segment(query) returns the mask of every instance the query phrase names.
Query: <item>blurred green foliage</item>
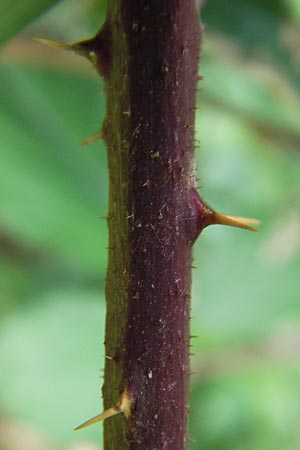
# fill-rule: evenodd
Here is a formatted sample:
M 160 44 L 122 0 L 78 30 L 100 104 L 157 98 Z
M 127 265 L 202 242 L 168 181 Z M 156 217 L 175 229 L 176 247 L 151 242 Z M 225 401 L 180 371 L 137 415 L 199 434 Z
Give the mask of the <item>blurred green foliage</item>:
M 197 135 L 201 148 L 197 151 L 198 174 L 202 179 L 202 195 L 215 209 L 232 214 L 260 218 L 262 222 L 261 232 L 257 235 L 238 230 L 218 227 L 205 230 L 195 247 L 192 326 L 194 350 L 190 426 L 190 450 L 295 450 L 300 448 L 299 416 L 300 374 L 300 305 L 299 301 L 300 237 L 300 135 L 299 54 L 298 47 L 300 12 L 296 1 L 231 1 L 210 0 L 203 7 L 201 14 L 206 26 L 201 68 L 204 81 L 200 83 Z M 107 235 L 105 221 L 99 218 L 107 213 L 108 182 L 105 149 L 101 141 L 80 148 L 80 142 L 100 128 L 105 112 L 105 101 L 102 82 L 83 59 L 41 47 L 30 38 L 36 36 L 70 42 L 94 34 L 104 17 L 104 2 L 66 0 L 62 2 L 2 47 L 0 81 L 0 250 L 0 353 L 1 357 L 0 415 L 13 422 L 18 419 L 44 433 L 59 448 L 84 441 L 99 442 L 99 427 L 73 434 L 72 428 L 101 409 L 100 395 L 105 311 L 104 298 Z M 29 2 L 25 12 L 17 16 L 19 2 L 6 0 L 2 6 L 8 32 L 1 34 L 2 41 L 18 31 L 52 2 Z M 0 426 L 0 450 L 19 450 L 17 443 L 5 448 Z
M 0 43 L 4 42 L 8 39 L 13 36 L 29 23 L 43 13 L 60 0 L 26 0 L 26 3 L 22 0 L 2 0 L 0 4 Z

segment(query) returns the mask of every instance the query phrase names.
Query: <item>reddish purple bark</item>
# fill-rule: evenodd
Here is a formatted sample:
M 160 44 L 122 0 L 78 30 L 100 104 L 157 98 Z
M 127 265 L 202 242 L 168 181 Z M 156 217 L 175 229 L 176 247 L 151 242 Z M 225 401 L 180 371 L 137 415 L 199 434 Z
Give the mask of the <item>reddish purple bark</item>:
M 125 368 L 129 394 L 135 399 L 129 421 L 128 436 L 132 443 L 129 449 L 164 449 L 181 450 L 185 448 L 188 405 L 189 367 L 189 340 L 191 246 L 200 230 L 198 226 L 198 213 L 194 199 L 195 190 L 194 155 L 194 127 L 200 44 L 200 25 L 195 1 L 151 1 L 130 0 L 123 2 L 123 19 L 130 57 L 128 71 L 131 110 L 130 125 L 131 136 L 129 161 L 129 202 L 131 214 L 129 240 L 131 244 L 129 270 L 130 275 L 128 328 L 125 343 L 126 349 Z

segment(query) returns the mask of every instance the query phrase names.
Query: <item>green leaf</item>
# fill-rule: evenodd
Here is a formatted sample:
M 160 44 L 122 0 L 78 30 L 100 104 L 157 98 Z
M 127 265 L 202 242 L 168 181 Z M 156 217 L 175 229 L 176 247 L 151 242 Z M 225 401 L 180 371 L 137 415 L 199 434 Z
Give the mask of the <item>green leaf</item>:
M 1 44 L 13 36 L 32 21 L 58 2 L 60 0 L 1 0 L 0 7 L 0 44 Z

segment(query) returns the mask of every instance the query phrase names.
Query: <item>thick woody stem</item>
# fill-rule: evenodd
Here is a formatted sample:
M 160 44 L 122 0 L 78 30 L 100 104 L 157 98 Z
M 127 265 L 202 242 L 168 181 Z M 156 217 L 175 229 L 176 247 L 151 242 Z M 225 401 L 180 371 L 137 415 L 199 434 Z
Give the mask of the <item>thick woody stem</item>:
M 129 198 L 132 217 L 130 221 L 129 238 L 131 243 L 128 324 L 126 339 L 125 375 L 128 381 L 128 391 L 135 400 L 128 428 L 130 449 L 164 449 L 181 450 L 185 448 L 188 405 L 189 367 L 189 339 L 191 245 L 195 238 L 191 233 L 193 217 L 190 212 L 192 190 L 195 186 L 194 159 L 194 126 L 200 43 L 200 27 L 195 0 L 144 2 L 136 0 L 127 2 L 124 8 L 124 21 L 130 58 L 128 67 L 131 117 L 131 137 L 129 161 Z
M 105 422 L 105 450 L 117 449 L 144 450 L 181 450 L 185 449 L 188 405 L 189 371 L 189 339 L 191 247 L 201 230 L 200 211 L 195 200 L 194 143 L 194 126 L 201 30 L 195 0 L 117 0 L 109 4 L 108 24 L 111 28 L 112 43 L 109 75 L 106 79 L 107 116 L 103 129 L 103 134 L 107 144 L 110 175 L 109 246 L 109 262 L 106 293 L 107 297 L 106 352 L 105 384 L 103 390 L 105 407 L 109 408 L 117 402 L 125 388 L 132 403 L 129 418 L 119 415 Z

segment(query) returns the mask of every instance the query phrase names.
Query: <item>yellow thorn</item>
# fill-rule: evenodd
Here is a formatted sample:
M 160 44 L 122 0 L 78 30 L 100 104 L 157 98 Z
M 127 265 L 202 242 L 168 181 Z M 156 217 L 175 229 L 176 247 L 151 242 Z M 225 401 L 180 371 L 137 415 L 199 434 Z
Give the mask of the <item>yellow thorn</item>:
M 76 431 L 80 429 L 84 428 L 93 424 L 104 420 L 118 414 L 122 413 L 126 416 L 124 417 L 129 417 L 132 403 L 132 398 L 128 397 L 127 389 L 125 389 L 125 390 L 121 396 L 118 403 L 114 406 L 106 410 L 102 413 L 93 417 L 90 419 L 84 422 L 78 426 L 74 429 Z
M 118 414 L 122 412 L 119 408 L 118 410 L 117 407 L 113 407 L 108 409 L 102 413 L 98 415 L 97 415 L 78 426 L 74 429 L 76 431 L 80 429 L 84 428 L 93 424 L 104 420 L 108 418 Z
M 245 229 L 250 231 L 257 232 L 258 230 L 252 226 L 250 225 L 259 225 L 260 221 L 256 219 L 246 218 L 242 217 L 238 217 L 222 214 L 213 211 L 210 223 L 211 224 L 218 224 L 235 227 Z
M 84 146 L 86 145 L 94 142 L 99 139 L 102 139 L 103 137 L 102 130 L 100 130 L 93 135 L 81 142 L 80 146 Z
M 34 40 L 40 43 L 49 47 L 62 49 L 65 50 L 74 51 L 73 45 L 60 42 L 53 41 L 46 39 L 37 37 L 33 37 Z
M 77 42 L 73 44 L 69 44 L 61 42 L 59 42 L 37 37 L 33 37 L 34 40 L 40 43 L 49 47 L 61 49 L 63 50 L 72 51 L 81 56 L 83 56 L 88 59 L 95 65 L 97 59 L 94 51 L 90 51 L 87 49 L 81 46 L 81 42 Z

